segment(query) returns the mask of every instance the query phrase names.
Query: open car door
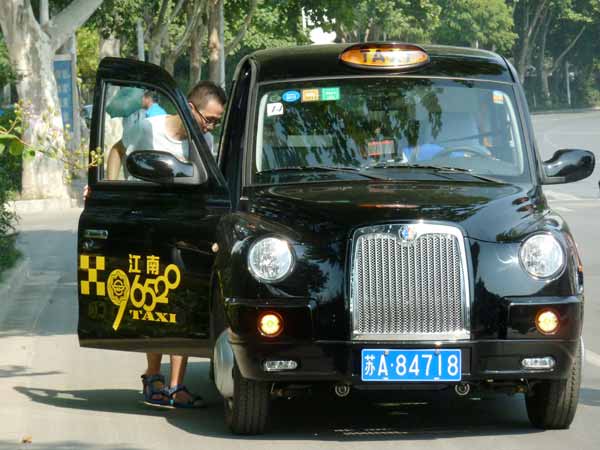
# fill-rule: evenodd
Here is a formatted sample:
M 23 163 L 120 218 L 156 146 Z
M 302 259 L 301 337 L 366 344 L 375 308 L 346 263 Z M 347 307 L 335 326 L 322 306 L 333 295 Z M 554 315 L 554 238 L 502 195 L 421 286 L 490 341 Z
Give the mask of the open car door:
M 230 208 L 228 188 L 184 96 L 168 73 L 155 65 L 131 60 L 107 58 L 100 63 L 95 90 L 89 149 L 101 153 L 101 161 L 89 169 L 88 193 L 78 227 L 78 292 L 79 312 L 78 333 L 81 346 L 121 350 L 161 352 L 208 356 L 209 334 L 209 287 L 214 255 L 211 249 L 219 220 Z M 142 102 L 144 96 L 152 100 L 153 108 Z

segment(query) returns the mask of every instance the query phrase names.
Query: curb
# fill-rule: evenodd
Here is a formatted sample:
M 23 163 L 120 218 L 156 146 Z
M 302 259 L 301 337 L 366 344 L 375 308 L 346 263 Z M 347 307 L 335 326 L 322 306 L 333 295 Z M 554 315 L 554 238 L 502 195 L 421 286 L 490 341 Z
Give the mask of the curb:
M 547 111 L 542 110 L 538 111 L 531 111 L 531 115 L 542 115 L 565 114 L 581 113 L 592 112 L 596 112 L 600 111 L 600 107 L 592 107 L 590 108 L 566 109 L 547 110 Z
M 2 274 L 2 278 L 0 281 L 0 322 L 2 318 L 2 304 L 5 304 L 7 299 L 12 291 L 16 289 L 22 285 L 29 274 L 30 268 L 30 260 L 28 256 L 23 256 L 14 267 L 8 270 Z
M 68 198 L 51 198 L 49 199 L 27 200 L 12 201 L 7 203 L 8 210 L 18 215 L 19 215 L 43 212 L 49 210 L 58 211 L 81 207 L 81 203 L 78 199 Z

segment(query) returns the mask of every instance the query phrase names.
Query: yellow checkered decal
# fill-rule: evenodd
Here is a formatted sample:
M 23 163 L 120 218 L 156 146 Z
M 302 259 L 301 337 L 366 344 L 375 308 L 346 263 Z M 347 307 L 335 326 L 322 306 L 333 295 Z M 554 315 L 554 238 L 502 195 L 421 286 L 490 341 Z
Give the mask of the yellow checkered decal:
M 95 295 L 100 296 L 106 296 L 106 291 L 105 282 L 98 282 L 98 271 L 102 271 L 105 270 L 105 256 L 98 256 L 80 255 L 79 269 L 87 273 L 87 280 L 81 280 L 80 285 L 80 293 L 83 295 L 90 295 L 91 287 L 95 285 Z

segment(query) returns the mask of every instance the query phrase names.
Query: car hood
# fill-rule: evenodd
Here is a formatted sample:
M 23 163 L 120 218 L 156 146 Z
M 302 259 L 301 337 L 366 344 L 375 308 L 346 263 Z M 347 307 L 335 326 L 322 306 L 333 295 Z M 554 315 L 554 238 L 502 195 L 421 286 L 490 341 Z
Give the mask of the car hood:
M 355 181 L 351 182 L 322 183 L 252 187 L 245 190 L 246 198 L 241 209 L 247 220 L 260 222 L 261 229 L 288 234 L 299 241 L 332 240 L 346 240 L 356 228 L 372 224 L 420 220 L 453 223 L 461 227 L 466 237 L 491 242 L 502 242 L 518 240 L 539 222 L 547 209 L 546 201 L 540 188 L 529 184 L 522 185 L 485 182 L 388 182 Z

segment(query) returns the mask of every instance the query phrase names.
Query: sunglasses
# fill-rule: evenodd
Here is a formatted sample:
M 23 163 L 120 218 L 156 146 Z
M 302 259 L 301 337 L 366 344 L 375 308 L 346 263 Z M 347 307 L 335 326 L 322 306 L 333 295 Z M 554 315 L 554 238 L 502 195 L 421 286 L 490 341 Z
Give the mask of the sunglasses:
M 200 111 L 198 107 L 194 104 L 190 102 L 190 103 L 193 107 L 193 108 L 207 125 L 211 125 L 215 126 L 219 124 L 220 120 L 220 118 L 208 118 L 203 114 Z

